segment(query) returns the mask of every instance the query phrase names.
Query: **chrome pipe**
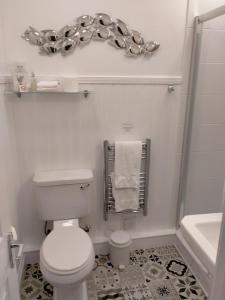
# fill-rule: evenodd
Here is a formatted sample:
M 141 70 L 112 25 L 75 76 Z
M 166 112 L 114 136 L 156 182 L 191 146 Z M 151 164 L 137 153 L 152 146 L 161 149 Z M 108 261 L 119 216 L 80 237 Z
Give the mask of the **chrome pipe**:
M 199 16 L 198 17 L 198 22 L 201 23 L 208 21 L 221 16 L 225 14 L 225 5 L 224 5 L 222 6 L 221 6 L 206 13 Z

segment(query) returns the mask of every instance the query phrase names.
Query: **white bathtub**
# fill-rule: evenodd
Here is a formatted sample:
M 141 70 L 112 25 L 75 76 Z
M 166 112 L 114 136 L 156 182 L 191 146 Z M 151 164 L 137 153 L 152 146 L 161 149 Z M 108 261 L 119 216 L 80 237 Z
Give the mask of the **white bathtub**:
M 193 252 L 208 271 L 209 273 L 214 274 L 215 270 L 217 251 L 218 247 L 220 230 L 222 218 L 222 213 L 216 213 L 212 214 L 208 214 L 192 215 L 186 216 L 182 219 L 181 223 L 181 227 L 180 231 L 184 239 L 187 243 Z

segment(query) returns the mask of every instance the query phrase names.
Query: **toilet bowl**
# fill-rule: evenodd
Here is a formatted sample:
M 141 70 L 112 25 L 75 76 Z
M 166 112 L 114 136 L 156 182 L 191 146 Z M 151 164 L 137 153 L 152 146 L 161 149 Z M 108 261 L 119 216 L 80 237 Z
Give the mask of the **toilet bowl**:
M 54 289 L 54 293 L 53 300 L 87 300 L 87 290 L 85 280 L 93 268 L 94 264 L 94 251 L 92 242 L 87 233 L 72 223 L 65 223 L 61 222 L 61 225 L 54 226 L 54 230 L 47 236 L 42 245 L 40 253 L 40 267 L 43 274 L 47 281 L 53 285 Z

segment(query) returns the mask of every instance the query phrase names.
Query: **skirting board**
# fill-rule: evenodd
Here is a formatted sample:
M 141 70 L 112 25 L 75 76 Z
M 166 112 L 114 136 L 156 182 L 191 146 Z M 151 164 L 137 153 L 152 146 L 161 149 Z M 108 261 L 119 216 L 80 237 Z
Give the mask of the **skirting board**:
M 151 248 L 158 247 L 165 245 L 169 245 L 174 244 L 176 239 L 175 232 L 174 230 L 170 230 L 168 234 L 168 232 L 163 233 L 158 233 L 158 235 L 153 234 L 145 236 L 144 235 L 140 236 L 133 236 L 132 238 L 132 242 L 131 249 Z M 105 254 L 109 253 L 109 246 L 107 238 L 103 241 L 94 241 L 94 246 L 96 255 L 97 254 Z
M 176 236 L 175 233 L 176 232 L 171 230 L 171 233 L 167 233 L 158 235 L 154 235 L 144 236 L 133 237 L 132 249 L 149 248 L 160 246 L 167 245 L 175 244 L 176 240 Z M 109 247 L 108 242 L 106 238 L 105 237 L 102 241 L 98 240 L 99 241 L 94 241 L 94 245 L 95 253 L 98 254 L 108 254 L 109 252 Z M 38 250 L 29 251 L 25 252 L 25 264 L 31 263 L 31 264 L 39 261 L 39 250 L 37 249 Z

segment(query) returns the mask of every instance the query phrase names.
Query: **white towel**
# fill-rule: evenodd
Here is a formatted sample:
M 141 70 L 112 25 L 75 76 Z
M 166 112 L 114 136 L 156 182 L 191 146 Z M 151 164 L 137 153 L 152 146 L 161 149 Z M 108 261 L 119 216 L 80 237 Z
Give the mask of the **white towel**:
M 141 166 L 142 145 L 141 141 L 125 141 L 123 142 L 115 142 L 115 175 L 114 182 L 116 188 L 139 188 L 139 174 Z
M 112 191 L 115 202 L 115 209 L 117 212 L 129 209 L 134 210 L 139 208 L 139 176 L 141 166 L 142 144 L 140 141 L 131 141 L 127 142 L 115 142 L 115 168 L 114 173 L 111 174 L 112 187 Z
M 115 181 L 114 179 L 115 177 L 113 172 L 111 175 L 112 189 L 112 191 L 113 197 L 115 201 L 115 211 L 118 212 L 130 209 L 133 210 L 137 210 L 139 207 L 139 188 L 115 188 Z
M 37 82 L 37 89 L 40 90 L 52 89 L 56 89 L 59 85 L 60 84 L 59 81 L 54 80 L 56 81 L 51 80 L 53 81 L 41 81 Z

